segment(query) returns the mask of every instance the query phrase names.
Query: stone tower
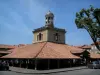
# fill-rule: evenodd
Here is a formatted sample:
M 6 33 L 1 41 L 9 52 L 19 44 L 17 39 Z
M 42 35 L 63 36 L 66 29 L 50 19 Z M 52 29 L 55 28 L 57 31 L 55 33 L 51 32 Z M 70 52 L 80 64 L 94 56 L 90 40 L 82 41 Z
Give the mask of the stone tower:
M 46 27 L 50 27 L 53 28 L 55 26 L 53 25 L 54 23 L 53 24 L 54 16 L 52 12 L 50 11 L 46 13 L 48 14 L 45 15 L 45 25 Z
M 65 29 L 58 28 L 54 27 L 54 14 L 53 13 L 49 11 L 49 12 L 46 13 L 45 18 L 45 26 L 38 28 L 33 31 L 34 37 L 33 43 L 44 42 L 49 42 L 60 43 L 65 44 L 65 33 L 66 33 Z

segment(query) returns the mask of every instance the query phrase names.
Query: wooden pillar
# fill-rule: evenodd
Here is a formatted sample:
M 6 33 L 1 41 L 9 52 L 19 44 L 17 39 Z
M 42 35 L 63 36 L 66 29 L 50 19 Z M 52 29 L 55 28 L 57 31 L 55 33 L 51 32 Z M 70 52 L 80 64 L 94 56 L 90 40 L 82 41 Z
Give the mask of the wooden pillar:
M 58 69 L 60 67 L 59 63 L 59 59 L 57 59 L 57 61 Z
M 72 60 L 68 59 L 69 65 L 70 68 L 71 66 L 71 61 Z
M 27 63 L 28 61 L 27 60 L 29 59 L 25 59 L 25 67 L 27 70 Z
M 34 69 L 34 59 L 32 59 L 32 69 Z
M 29 59 L 26 59 L 26 67 L 28 70 L 28 65 Z
M 50 68 L 50 59 L 48 59 L 48 71 Z
M 70 67 L 72 67 L 72 59 L 68 59 L 70 60 Z
M 20 67 L 22 67 L 22 63 L 21 65 L 22 62 L 22 59 L 20 59 Z
M 35 58 L 35 70 L 37 70 L 37 58 Z
M 19 60 L 20 62 L 19 61 L 20 64 L 20 68 L 21 66 L 21 59 Z
M 19 59 L 17 59 L 18 63 L 17 61 L 17 67 L 19 67 Z
M 12 66 L 14 66 L 14 59 L 12 59 Z
M 9 60 L 6 61 L 8 62 L 6 62 L 9 67 Z
M 82 62 L 82 58 L 81 61 L 81 65 L 83 65 Z

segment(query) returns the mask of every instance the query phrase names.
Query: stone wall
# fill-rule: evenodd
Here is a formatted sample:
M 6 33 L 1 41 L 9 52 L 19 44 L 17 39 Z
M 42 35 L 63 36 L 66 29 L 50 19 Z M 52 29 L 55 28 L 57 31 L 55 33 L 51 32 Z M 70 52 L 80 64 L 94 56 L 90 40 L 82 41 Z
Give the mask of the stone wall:
M 58 43 L 65 43 L 65 33 L 60 31 L 58 31 L 51 29 L 52 30 L 48 30 L 48 41 Z M 59 37 L 58 36 L 58 41 L 55 40 L 55 34 L 58 33 Z
M 42 30 L 44 31 L 35 32 L 34 34 L 34 38 L 33 43 L 41 42 L 46 41 L 47 41 L 47 38 L 48 30 Z M 39 35 L 39 33 L 43 34 L 43 39 L 41 40 L 37 40 L 37 35 Z

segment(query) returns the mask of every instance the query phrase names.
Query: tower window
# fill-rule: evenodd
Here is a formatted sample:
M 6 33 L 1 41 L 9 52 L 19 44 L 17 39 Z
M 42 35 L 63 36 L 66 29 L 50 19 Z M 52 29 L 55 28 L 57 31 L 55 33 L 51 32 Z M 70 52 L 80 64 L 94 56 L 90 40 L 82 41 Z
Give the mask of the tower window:
M 55 36 L 55 40 L 58 41 L 59 37 L 58 33 L 56 33 Z
M 37 41 L 43 40 L 43 34 L 39 33 L 39 35 L 37 35 Z
M 48 20 L 50 20 L 50 17 L 48 17 Z

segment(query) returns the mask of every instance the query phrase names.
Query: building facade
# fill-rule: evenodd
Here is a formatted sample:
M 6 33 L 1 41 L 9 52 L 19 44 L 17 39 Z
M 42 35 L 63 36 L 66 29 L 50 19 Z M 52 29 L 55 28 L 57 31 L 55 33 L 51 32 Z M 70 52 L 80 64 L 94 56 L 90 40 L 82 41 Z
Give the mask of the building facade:
M 100 55 L 100 49 L 99 51 L 93 42 L 91 45 L 91 51 L 97 53 L 99 53 Z M 97 42 L 99 45 L 100 47 L 100 42 Z
M 9 64 L 11 66 L 21 67 L 35 69 L 35 70 L 42 69 L 50 69 L 65 68 L 74 66 L 78 66 L 82 65 L 82 58 L 80 56 L 84 51 L 83 49 L 68 45 L 65 42 L 65 33 L 66 33 L 65 29 L 57 28 L 54 26 L 54 15 L 53 13 L 49 11 L 45 16 L 45 25 L 42 27 L 38 28 L 33 31 L 32 31 L 34 35 L 34 39 L 32 44 L 27 45 L 19 47 L 14 49 L 12 53 L 9 54 L 2 57 L 3 61 L 5 59 Z

